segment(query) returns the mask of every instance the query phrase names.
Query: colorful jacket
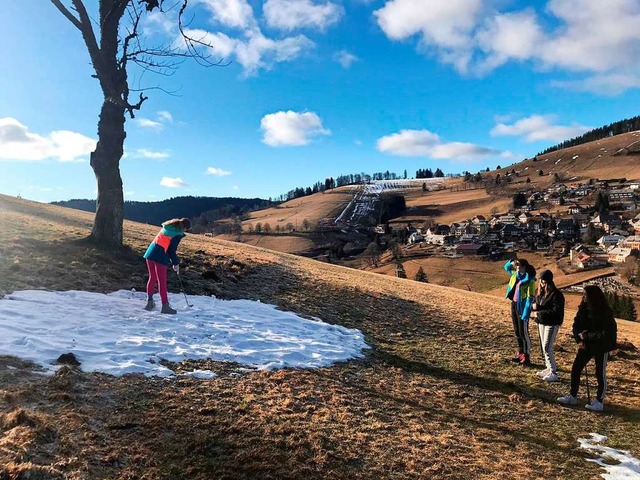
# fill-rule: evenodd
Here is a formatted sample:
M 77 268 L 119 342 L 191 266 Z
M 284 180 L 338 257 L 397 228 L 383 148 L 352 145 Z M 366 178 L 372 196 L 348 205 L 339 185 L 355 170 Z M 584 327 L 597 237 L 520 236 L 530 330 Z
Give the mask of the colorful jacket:
M 579 306 L 578 310 L 574 319 L 573 328 L 573 335 L 577 343 L 584 342 L 586 350 L 595 353 L 601 353 L 608 352 L 615 349 L 617 344 L 617 325 L 615 319 L 611 313 L 607 315 L 599 316 L 593 314 L 588 307 L 587 302 L 582 302 Z M 578 337 L 582 332 L 584 340 Z
M 535 299 L 535 277 L 531 278 L 528 273 L 521 275 L 517 273 L 517 269 L 514 268 L 510 260 L 504 264 L 504 270 L 511 276 L 505 297 L 516 303 L 516 308 L 519 316 L 525 322 L 529 320 L 531 312 L 531 305 Z
M 536 297 L 536 311 L 537 313 L 536 322 L 542 325 L 554 326 L 558 326 L 562 325 L 564 318 L 565 299 L 562 293 L 556 289 L 546 295 Z
M 161 227 L 162 228 L 148 248 L 144 255 L 144 258 L 165 265 L 179 265 L 179 259 L 177 256 L 177 248 L 180 241 L 185 235 L 183 231 L 171 225 Z

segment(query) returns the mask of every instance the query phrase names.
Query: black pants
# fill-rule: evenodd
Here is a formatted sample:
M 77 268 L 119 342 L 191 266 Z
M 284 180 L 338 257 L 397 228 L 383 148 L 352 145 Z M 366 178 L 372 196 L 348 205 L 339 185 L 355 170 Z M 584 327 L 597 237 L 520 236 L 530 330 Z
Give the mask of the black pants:
M 591 358 L 595 358 L 595 373 L 598 385 L 597 394 L 597 399 L 602 402 L 607 389 L 606 372 L 606 368 L 608 357 L 608 352 L 600 353 L 596 353 L 583 349 L 578 349 L 572 368 L 571 375 L 571 395 L 575 397 L 579 391 L 581 374 L 583 370 Z
M 529 322 L 522 321 L 518 314 L 515 302 L 511 302 L 511 314 L 514 332 L 518 347 L 518 352 L 522 354 L 530 355 L 530 351 L 531 343 L 528 330 Z

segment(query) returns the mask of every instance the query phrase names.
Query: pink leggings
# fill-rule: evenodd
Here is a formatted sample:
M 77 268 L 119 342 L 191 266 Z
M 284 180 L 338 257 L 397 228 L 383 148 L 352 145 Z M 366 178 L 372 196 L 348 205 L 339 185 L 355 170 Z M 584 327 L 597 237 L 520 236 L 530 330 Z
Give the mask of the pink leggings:
M 156 282 L 158 283 L 158 288 L 161 300 L 163 304 L 168 303 L 167 282 L 167 266 L 147 259 L 146 262 L 149 274 L 149 279 L 147 285 L 147 293 L 149 297 L 153 296 Z

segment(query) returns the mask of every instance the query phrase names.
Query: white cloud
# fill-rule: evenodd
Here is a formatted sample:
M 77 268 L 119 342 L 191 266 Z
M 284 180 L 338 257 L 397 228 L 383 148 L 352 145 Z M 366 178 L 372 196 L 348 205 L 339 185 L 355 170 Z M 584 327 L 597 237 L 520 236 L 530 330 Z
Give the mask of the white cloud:
M 213 167 L 208 167 L 205 173 L 207 175 L 220 176 L 220 177 L 224 176 L 228 176 L 232 174 L 232 172 L 224 170 L 219 168 Z
M 301 28 L 314 28 L 322 30 L 339 21 L 343 13 L 343 8 L 336 4 L 329 2 L 318 4 L 310 0 L 268 0 L 264 3 L 263 10 L 267 25 L 271 27 L 289 31 Z
M 579 80 L 571 81 L 552 81 L 551 85 L 556 87 L 593 93 L 608 96 L 616 96 L 631 88 L 640 88 L 640 74 L 620 73 L 612 73 L 610 74 L 596 75 Z
M 160 130 L 165 126 L 160 122 L 141 117 L 140 118 L 136 118 L 135 121 L 139 127 L 143 128 L 147 128 L 156 130 Z
M 564 126 L 555 124 L 556 118 L 554 115 L 532 115 L 532 116 L 520 119 L 510 125 L 505 123 L 498 123 L 491 131 L 491 136 L 523 136 L 527 141 L 531 142 L 543 140 L 562 141 L 581 135 L 592 128 L 576 124 L 569 126 Z
M 188 186 L 188 184 L 179 177 L 172 178 L 170 177 L 163 177 L 160 182 L 160 185 L 163 186 L 170 188 L 179 188 Z
M 136 124 L 140 127 L 149 129 L 157 131 L 162 131 L 167 123 L 173 123 L 173 117 L 170 112 L 166 111 L 158 111 L 156 120 L 152 120 L 147 118 L 141 117 L 135 119 Z
M 228 27 L 243 29 L 253 27 L 255 23 L 252 8 L 246 0 L 198 0 L 195 2 L 203 5 L 209 10 L 212 15 L 212 21 L 216 22 Z
M 580 80 L 565 82 L 565 86 L 590 89 L 598 84 L 599 80 L 614 77 L 613 83 L 619 91 L 637 87 L 637 80 L 640 76 L 637 60 L 640 54 L 640 3 L 636 0 L 549 0 L 537 7 L 501 12 L 489 8 L 502 3 L 482 2 L 478 0 L 431 0 L 427 8 L 424 1 L 416 0 L 388 0 L 382 8 L 373 12 L 378 24 L 389 39 L 396 41 L 418 37 L 418 50 L 437 56 L 441 62 L 453 65 L 460 73 L 481 76 L 508 62 L 530 62 L 547 70 L 566 70 L 579 75 L 596 75 L 587 78 L 587 88 Z
M 544 42 L 544 34 L 538 24 L 535 12 L 527 10 L 511 14 L 498 15 L 488 20 L 482 29 L 477 33 L 476 38 L 479 47 L 487 56 L 480 66 L 483 71 L 491 70 L 511 60 L 523 61 L 538 55 L 538 46 Z
M 231 188 L 234 190 L 239 190 L 239 186 L 235 185 Z
M 379 138 L 377 142 L 377 149 L 381 152 L 397 156 L 420 157 L 428 157 L 436 159 L 473 160 L 480 160 L 492 156 L 498 156 L 504 153 L 499 150 L 469 143 L 457 142 L 444 143 L 438 135 L 428 130 L 403 130 L 399 132 Z
M 202 30 L 188 30 L 187 34 L 205 44 L 214 58 L 226 60 L 236 60 L 243 68 L 245 77 L 255 75 L 260 69 L 270 70 L 275 64 L 292 60 L 313 47 L 314 43 L 303 35 L 299 35 L 275 40 L 264 36 L 260 30 L 256 28 L 245 31 L 241 37 L 233 38 L 221 32 L 213 33 Z
M 173 123 L 173 117 L 171 113 L 167 111 L 159 111 L 157 112 L 158 118 L 159 120 L 164 123 Z
M 169 158 L 170 154 L 166 152 L 162 152 L 154 151 L 146 149 L 137 149 L 134 157 L 138 158 L 157 159 L 164 159 Z
M 263 142 L 268 145 L 273 147 L 284 146 L 299 146 L 308 144 L 312 138 L 321 135 L 330 135 L 330 131 L 324 128 L 321 119 L 316 113 L 310 112 L 300 113 L 292 111 L 281 111 L 279 112 L 265 115 L 261 120 L 261 128 L 263 132 Z
M 63 162 L 84 161 L 84 157 L 96 149 L 96 141 L 79 133 L 65 130 L 53 131 L 47 136 L 31 133 L 26 126 L 13 117 L 0 118 L 0 159 L 23 161 L 39 161 L 51 158 Z
M 469 62 L 469 51 L 472 45 L 471 34 L 481 12 L 482 4 L 481 0 L 430 0 L 428 5 L 419 0 L 390 0 L 380 9 L 374 12 L 377 22 L 387 37 L 393 40 L 405 40 L 417 34 L 420 38 L 420 44 L 422 48 L 435 47 L 436 51 L 448 63 L 454 63 L 460 71 L 465 71 Z
M 348 69 L 355 62 L 359 60 L 359 58 L 353 54 L 345 50 L 341 50 L 336 52 L 333 56 L 334 61 L 338 62 L 344 69 Z

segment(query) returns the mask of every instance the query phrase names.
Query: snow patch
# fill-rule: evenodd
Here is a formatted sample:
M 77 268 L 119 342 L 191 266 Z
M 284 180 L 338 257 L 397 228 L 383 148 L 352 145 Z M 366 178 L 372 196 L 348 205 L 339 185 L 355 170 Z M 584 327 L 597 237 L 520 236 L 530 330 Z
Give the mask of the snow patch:
M 584 439 L 578 439 L 581 448 L 595 455 L 596 458 L 587 459 L 587 461 L 595 463 L 604 469 L 606 472 L 600 475 L 606 480 L 619 480 L 636 479 L 640 478 L 640 460 L 632 456 L 629 451 L 615 449 L 601 445 L 607 441 L 608 437 L 595 433 L 591 433 L 590 438 Z
M 145 311 L 146 293 L 123 290 L 107 294 L 78 291 L 57 292 L 28 290 L 15 292 L 0 300 L 0 355 L 10 355 L 29 360 L 43 366 L 50 375 L 59 367 L 53 364 L 60 355 L 71 351 L 81 363 L 82 370 L 100 372 L 118 376 L 130 373 L 142 373 L 148 376 L 171 376 L 174 372 L 160 364 L 161 360 L 179 362 L 186 359 L 236 362 L 260 370 L 284 368 L 316 368 L 363 356 L 362 350 L 368 347 L 360 331 L 326 323 L 318 319 L 306 319 L 289 312 L 280 311 L 273 305 L 247 300 L 226 301 L 204 296 L 187 296 L 192 308 L 187 308 L 183 294 L 170 294 L 169 300 L 178 311 L 178 315 L 162 315 L 158 307 L 152 312 Z M 198 378 L 211 378 L 215 373 L 196 369 L 188 374 Z

